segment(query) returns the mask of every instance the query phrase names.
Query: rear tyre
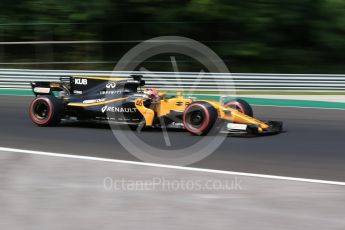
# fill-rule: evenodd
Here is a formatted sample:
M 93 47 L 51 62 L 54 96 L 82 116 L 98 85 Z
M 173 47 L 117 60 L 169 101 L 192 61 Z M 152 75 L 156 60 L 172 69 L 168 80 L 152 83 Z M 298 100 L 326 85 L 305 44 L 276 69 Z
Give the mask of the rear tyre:
M 210 104 L 206 102 L 194 102 L 187 107 L 183 115 L 183 120 L 184 126 L 186 130 L 195 135 L 200 135 L 198 136 L 206 135 L 211 130 L 215 123 L 218 117 L 218 114 L 216 109 Z
M 242 113 L 246 114 L 248 116 L 253 117 L 253 110 L 251 106 L 245 100 L 239 99 L 234 99 L 236 100 L 232 100 L 224 104 L 225 107 L 229 107 L 233 109 L 235 109 L 241 112 Z
M 59 124 L 61 120 L 63 112 L 63 103 L 57 98 L 53 96 L 40 96 L 36 98 L 35 98 L 30 105 L 29 111 L 29 115 L 32 122 L 39 126 L 55 126 Z

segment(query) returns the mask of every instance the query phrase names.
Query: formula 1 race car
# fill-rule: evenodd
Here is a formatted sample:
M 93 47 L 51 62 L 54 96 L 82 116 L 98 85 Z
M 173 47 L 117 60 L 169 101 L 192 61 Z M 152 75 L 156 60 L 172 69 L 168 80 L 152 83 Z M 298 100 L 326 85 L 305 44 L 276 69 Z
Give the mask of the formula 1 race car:
M 31 82 L 32 90 L 36 97 L 32 102 L 29 109 L 29 114 L 32 122 L 40 126 L 55 126 L 62 120 L 91 121 L 105 121 L 137 127 L 178 128 L 185 129 L 195 135 L 206 135 L 212 130 L 219 132 L 233 134 L 274 134 L 282 131 L 282 122 L 274 121 L 265 122 L 253 118 L 253 111 L 251 107 L 246 101 L 239 99 L 223 103 L 207 100 L 198 100 L 194 98 L 184 97 L 181 93 L 171 96 L 151 88 L 141 89 L 146 84 L 141 75 L 132 75 L 128 78 L 81 76 L 61 77 L 59 82 Z

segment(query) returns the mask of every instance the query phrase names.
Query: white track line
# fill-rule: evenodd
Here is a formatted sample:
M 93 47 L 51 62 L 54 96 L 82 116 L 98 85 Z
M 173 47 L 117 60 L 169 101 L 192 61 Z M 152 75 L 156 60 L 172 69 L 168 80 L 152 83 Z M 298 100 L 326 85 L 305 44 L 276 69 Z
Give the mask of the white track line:
M 330 181 L 313 179 L 301 178 L 289 177 L 269 175 L 238 172 L 218 170 L 198 168 L 177 166 L 171 165 L 160 164 L 150 163 L 131 161 L 111 159 L 94 157 L 74 155 L 65 154 L 39 151 L 28 150 L 18 149 L 12 148 L 0 147 L 0 151 L 6 152 L 10 152 L 28 154 L 56 157 L 77 159 L 86 160 L 106 162 L 125 164 L 145 166 L 180 170 L 200 172 L 204 172 L 218 174 L 231 175 L 252 177 L 270 179 L 284 180 L 302 182 L 315 183 L 324 184 L 345 186 L 345 182 L 335 181 Z
M 345 110 L 345 108 L 328 108 L 316 107 L 312 107 L 296 106 L 286 106 L 270 105 L 266 105 L 250 104 L 257 107 L 273 107 L 286 108 L 303 109 L 311 109 L 328 110 Z

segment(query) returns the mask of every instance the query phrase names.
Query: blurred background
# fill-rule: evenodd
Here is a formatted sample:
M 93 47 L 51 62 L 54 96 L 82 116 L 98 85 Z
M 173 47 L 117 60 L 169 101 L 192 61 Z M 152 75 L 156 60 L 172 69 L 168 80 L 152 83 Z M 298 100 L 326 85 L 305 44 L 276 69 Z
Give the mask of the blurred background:
M 183 36 L 200 41 L 215 51 L 224 61 L 232 72 L 312 73 L 344 73 L 345 33 L 345 0 L 257 0 L 253 1 L 217 0 L 109 0 L 87 1 L 53 0 L 2 0 L 0 4 L 0 68 L 70 69 L 91 70 L 112 70 L 117 61 L 130 49 L 141 41 L 159 36 Z M 171 70 L 170 60 L 162 57 L 146 61 L 153 70 Z M 182 71 L 194 70 L 194 62 L 187 58 L 179 57 L 178 61 Z

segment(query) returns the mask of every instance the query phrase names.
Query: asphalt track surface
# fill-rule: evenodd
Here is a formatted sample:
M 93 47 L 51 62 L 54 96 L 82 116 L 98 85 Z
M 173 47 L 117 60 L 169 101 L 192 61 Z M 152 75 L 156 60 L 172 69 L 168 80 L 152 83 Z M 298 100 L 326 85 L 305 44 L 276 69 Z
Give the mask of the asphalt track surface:
M 214 153 L 199 162 L 192 165 L 194 167 L 253 173 L 338 181 L 345 181 L 345 110 L 315 109 L 272 107 L 254 107 L 256 117 L 268 120 L 283 120 L 286 132 L 273 136 L 248 138 L 228 137 Z M 33 125 L 28 116 L 28 106 L 32 97 L 22 97 L 0 96 L 0 146 L 4 147 L 63 153 L 126 160 L 138 160 L 127 151 L 116 139 L 107 125 L 71 123 L 63 124 L 58 127 L 43 128 Z M 196 142 L 199 138 L 184 132 L 170 131 L 169 135 L 173 149 L 189 145 Z M 164 147 L 164 139 L 161 131 L 147 130 L 139 134 L 140 138 L 156 146 Z
M 59 230 L 64 229 L 79 230 L 92 230 L 96 229 L 109 230 L 119 229 L 124 230 L 131 229 L 150 230 L 154 229 L 175 230 L 206 229 L 267 230 L 271 229 L 288 230 L 344 230 L 345 222 L 344 216 L 345 206 L 345 186 L 241 176 L 138 165 L 56 157 L 0 151 L 0 229 L 23 230 Z M 133 182 L 139 182 L 138 186 L 133 186 Z M 146 183 L 146 187 L 141 187 L 140 183 Z

